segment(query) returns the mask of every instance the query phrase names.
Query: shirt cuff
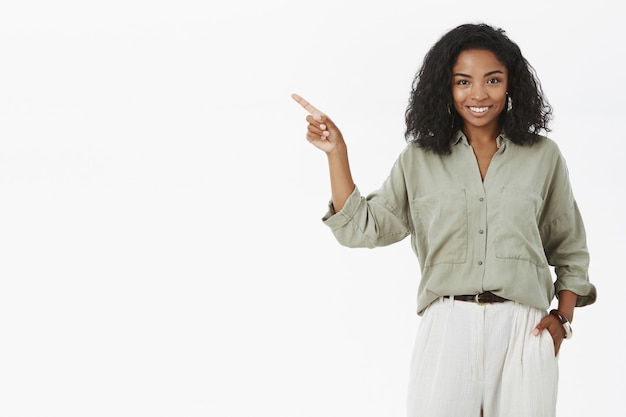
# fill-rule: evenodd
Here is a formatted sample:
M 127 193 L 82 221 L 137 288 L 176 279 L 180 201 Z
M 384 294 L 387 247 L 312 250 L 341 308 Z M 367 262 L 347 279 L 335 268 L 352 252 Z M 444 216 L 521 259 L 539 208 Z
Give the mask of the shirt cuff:
M 335 211 L 332 200 L 329 201 L 328 206 L 328 210 L 321 220 L 332 229 L 342 227 L 350 221 L 354 215 L 360 203 L 361 197 L 360 190 L 356 186 L 346 201 L 341 211 L 337 212 Z
M 576 307 L 580 307 L 592 304 L 596 301 L 596 297 L 597 295 L 595 286 L 587 280 L 578 278 L 561 278 L 555 282 L 555 290 L 556 294 L 563 290 L 568 290 L 578 295 L 577 300 Z

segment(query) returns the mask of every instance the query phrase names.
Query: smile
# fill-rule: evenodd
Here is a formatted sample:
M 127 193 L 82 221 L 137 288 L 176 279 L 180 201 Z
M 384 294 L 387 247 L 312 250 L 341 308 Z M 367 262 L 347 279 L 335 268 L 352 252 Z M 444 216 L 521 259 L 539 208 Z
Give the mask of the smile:
M 473 112 L 481 113 L 485 112 L 490 108 L 488 107 L 469 107 L 469 109 Z

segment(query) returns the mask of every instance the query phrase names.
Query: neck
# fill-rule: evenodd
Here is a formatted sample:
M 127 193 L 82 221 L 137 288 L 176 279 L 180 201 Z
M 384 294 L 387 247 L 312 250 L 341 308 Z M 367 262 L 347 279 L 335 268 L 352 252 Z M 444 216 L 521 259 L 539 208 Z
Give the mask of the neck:
M 496 142 L 496 139 L 500 133 L 500 129 L 499 126 L 491 127 L 484 127 L 480 128 L 469 126 L 464 126 L 463 131 L 468 140 L 469 144 L 484 145 L 494 143 Z

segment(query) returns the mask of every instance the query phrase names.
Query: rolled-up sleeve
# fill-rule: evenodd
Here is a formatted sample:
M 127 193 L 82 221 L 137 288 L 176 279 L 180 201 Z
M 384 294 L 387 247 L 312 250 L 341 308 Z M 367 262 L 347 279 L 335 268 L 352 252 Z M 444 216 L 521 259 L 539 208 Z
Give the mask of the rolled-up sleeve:
M 563 290 L 569 290 L 578 295 L 576 307 L 580 307 L 594 303 L 596 299 L 596 288 L 590 281 L 588 276 L 589 260 L 585 229 L 579 209 L 572 192 L 565 162 L 561 156 L 555 170 L 549 199 L 545 202 L 546 206 L 546 221 L 542 226 L 540 230 L 548 263 L 553 266 L 556 274 L 555 287 L 556 294 Z
M 371 248 L 389 245 L 402 240 L 411 233 L 408 211 L 407 193 L 401 163 L 397 161 L 387 179 L 379 189 L 366 197 L 362 196 L 357 186 L 352 192 L 341 211 L 335 212 L 331 201 L 327 212 L 322 219 L 325 224 L 330 227 L 339 243 L 348 247 L 362 247 Z

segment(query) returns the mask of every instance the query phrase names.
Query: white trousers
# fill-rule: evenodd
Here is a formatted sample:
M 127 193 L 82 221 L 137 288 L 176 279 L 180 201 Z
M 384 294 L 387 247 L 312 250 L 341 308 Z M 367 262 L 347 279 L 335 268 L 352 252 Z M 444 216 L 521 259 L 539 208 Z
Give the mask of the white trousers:
M 558 365 L 551 336 L 547 330 L 538 336 L 532 335 L 532 330 L 548 312 L 513 302 L 496 303 L 483 305 L 446 298 L 440 298 L 429 306 L 420 321 L 410 372 L 408 399 L 408 417 L 555 417 L 558 379 Z

